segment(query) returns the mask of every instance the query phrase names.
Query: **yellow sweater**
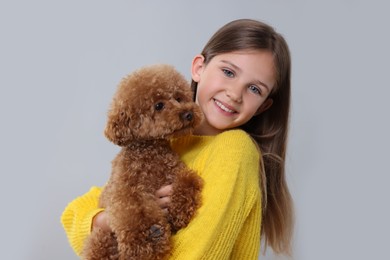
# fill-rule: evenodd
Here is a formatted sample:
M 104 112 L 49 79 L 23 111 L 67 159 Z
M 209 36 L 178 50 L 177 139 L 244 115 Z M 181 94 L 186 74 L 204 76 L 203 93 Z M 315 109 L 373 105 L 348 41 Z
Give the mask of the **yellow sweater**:
M 259 153 L 254 143 L 244 131 L 238 130 L 230 130 L 215 136 L 191 136 L 179 138 L 172 142 L 172 147 L 180 154 L 181 158 L 190 168 L 195 170 L 203 179 L 205 183 L 202 193 L 202 204 L 195 217 L 188 226 L 173 236 L 173 251 L 169 259 L 183 259 L 187 260 L 204 259 L 210 260 L 237 259 L 258 259 L 260 245 L 261 209 L 261 193 L 259 187 Z M 92 219 L 100 210 L 97 206 L 101 188 L 92 187 L 89 192 L 77 198 L 68 205 L 62 214 L 61 221 L 73 249 L 79 255 L 82 249 L 84 241 L 91 229 Z

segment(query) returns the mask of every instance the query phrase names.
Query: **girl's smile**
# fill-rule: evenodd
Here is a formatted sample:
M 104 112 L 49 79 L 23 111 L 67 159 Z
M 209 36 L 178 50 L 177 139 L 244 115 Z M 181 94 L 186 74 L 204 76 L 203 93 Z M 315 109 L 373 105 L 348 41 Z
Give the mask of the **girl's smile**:
M 233 52 L 217 55 L 206 64 L 203 56 L 199 55 L 195 57 L 193 61 L 192 74 L 193 80 L 198 83 L 196 99 L 204 114 L 205 120 L 196 133 L 203 135 L 216 135 L 224 130 L 234 128 L 244 124 L 248 121 L 255 115 L 260 113 L 266 109 L 272 104 L 272 100 L 267 98 L 275 83 L 275 77 L 273 56 L 269 51 L 257 51 Z
M 221 109 L 222 111 L 220 112 L 225 112 L 228 117 L 230 115 L 236 113 L 238 112 L 233 109 L 235 108 L 231 108 L 229 105 L 225 104 L 224 104 L 218 100 L 214 99 L 213 99 L 217 107 Z

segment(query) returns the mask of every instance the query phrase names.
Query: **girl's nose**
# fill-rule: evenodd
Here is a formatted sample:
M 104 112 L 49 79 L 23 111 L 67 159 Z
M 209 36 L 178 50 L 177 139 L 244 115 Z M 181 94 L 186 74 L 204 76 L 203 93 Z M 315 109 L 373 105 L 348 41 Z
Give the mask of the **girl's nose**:
M 226 94 L 231 100 L 235 102 L 240 103 L 242 102 L 242 94 L 241 90 L 237 87 L 231 86 L 226 89 Z

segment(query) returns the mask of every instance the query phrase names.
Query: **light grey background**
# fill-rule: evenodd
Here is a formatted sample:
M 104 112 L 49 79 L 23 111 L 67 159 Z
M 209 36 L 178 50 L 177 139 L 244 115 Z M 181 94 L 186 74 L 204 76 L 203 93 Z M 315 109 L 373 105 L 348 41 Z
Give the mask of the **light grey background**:
M 103 185 L 110 173 L 110 162 L 119 149 L 102 136 L 107 110 L 118 82 L 127 73 L 144 65 L 155 63 L 171 63 L 189 78 L 190 61 L 199 52 L 213 32 L 228 21 L 238 18 L 252 18 L 269 22 L 284 35 L 290 45 L 293 61 L 293 100 L 287 173 L 292 193 L 295 201 L 297 221 L 294 244 L 294 260 L 358 259 L 389 259 L 390 229 L 389 188 L 389 89 L 389 5 L 382 1 L 345 0 L 317 1 L 302 0 L 244 1 L 183 1 L 177 0 L 151 1 L 90 1 L 0 1 L 0 106 L 1 132 L 0 136 L 1 210 L 0 214 L 2 259 L 76 259 L 68 244 L 60 223 L 60 216 L 67 203 L 88 190 L 91 185 Z M 285 259 L 275 257 L 269 252 L 260 259 Z

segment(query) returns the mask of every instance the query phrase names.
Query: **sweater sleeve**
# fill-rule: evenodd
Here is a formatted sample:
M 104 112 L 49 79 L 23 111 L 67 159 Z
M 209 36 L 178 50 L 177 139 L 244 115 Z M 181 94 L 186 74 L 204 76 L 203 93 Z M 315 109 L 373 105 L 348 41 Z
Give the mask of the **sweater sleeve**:
M 98 187 L 92 187 L 88 192 L 69 203 L 62 214 L 61 218 L 61 222 L 65 231 L 70 244 L 72 248 L 78 256 L 80 255 L 82 250 L 85 239 L 90 234 L 91 230 L 93 217 L 104 209 L 98 207 L 98 202 L 100 194 L 102 189 Z
M 258 259 L 259 250 L 260 244 L 260 235 L 261 219 L 262 221 L 261 214 L 261 203 L 255 203 L 240 232 L 240 234 L 236 241 L 231 255 L 231 259 Z
M 259 184 L 259 154 L 251 139 L 242 131 L 230 131 L 220 135 L 215 141 L 201 152 L 191 167 L 198 171 L 205 183 L 202 193 L 202 205 L 195 217 L 186 228 L 179 231 L 174 237 L 174 250 L 170 259 L 230 259 L 234 256 L 241 256 L 245 257 L 232 259 L 257 259 L 260 245 L 261 203 Z

